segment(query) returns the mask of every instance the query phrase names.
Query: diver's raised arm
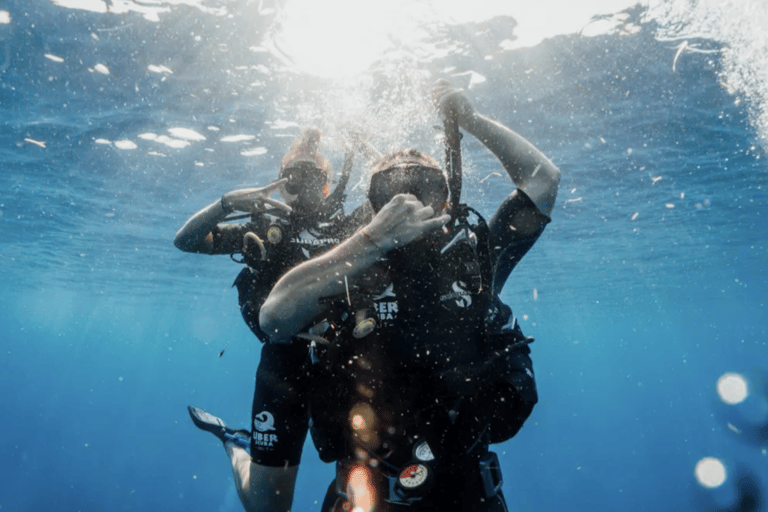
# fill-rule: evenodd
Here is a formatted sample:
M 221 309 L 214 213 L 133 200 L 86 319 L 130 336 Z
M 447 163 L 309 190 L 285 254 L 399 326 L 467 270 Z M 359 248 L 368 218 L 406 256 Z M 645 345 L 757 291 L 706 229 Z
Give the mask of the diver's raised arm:
M 435 102 L 443 116 L 456 116 L 460 126 L 481 141 L 499 160 L 516 186 L 526 194 L 541 212 L 549 216 L 554 206 L 560 180 L 560 170 L 539 150 L 527 140 L 507 127 L 477 112 L 471 103 L 462 92 L 451 87 L 447 82 L 441 81 L 435 86 L 434 95 Z
M 287 339 L 302 331 L 326 311 L 327 306 L 320 303 L 320 298 L 343 295 L 353 280 L 386 255 L 391 250 L 408 244 L 426 233 L 439 229 L 451 219 L 446 213 L 435 217 L 432 207 L 423 205 L 414 195 L 398 194 L 366 225 L 349 238 L 328 252 L 293 268 L 276 283 L 260 310 L 259 322 L 263 331 L 276 341 Z
M 216 201 L 197 212 L 185 223 L 175 236 L 174 245 L 181 250 L 187 252 L 210 254 L 225 254 L 236 252 L 240 248 L 222 248 L 218 251 L 214 244 L 212 232 L 218 224 L 224 221 L 229 214 L 235 211 L 250 212 L 256 211 L 266 204 L 291 212 L 291 207 L 281 202 L 267 197 L 275 190 L 289 181 L 285 178 L 274 182 L 264 187 L 239 189 L 224 194 L 221 199 Z
M 209 254 L 213 254 L 213 237 L 212 232 L 216 226 L 226 218 L 227 214 L 220 200 L 218 200 L 194 214 L 179 230 L 176 234 L 174 240 L 174 245 L 179 249 L 186 252 Z

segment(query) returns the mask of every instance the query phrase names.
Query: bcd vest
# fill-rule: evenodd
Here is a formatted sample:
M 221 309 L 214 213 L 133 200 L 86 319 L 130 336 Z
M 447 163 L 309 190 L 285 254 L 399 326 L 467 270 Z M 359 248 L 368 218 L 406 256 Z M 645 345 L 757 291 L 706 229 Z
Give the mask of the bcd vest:
M 485 345 L 488 316 L 497 312 L 496 299 L 490 292 L 492 269 L 488 248 L 488 228 L 480 214 L 464 206 L 461 214 L 445 234 L 390 252 L 387 257 L 350 285 L 348 295 L 328 299 L 334 306 L 326 334 L 329 343 L 313 346 L 313 393 L 311 401 L 312 437 L 323 461 L 354 459 L 360 450 L 395 471 L 413 457 L 412 450 L 425 440 L 436 456 L 449 451 L 457 462 L 476 447 L 487 448 L 486 423 L 475 412 L 476 395 L 488 376 L 489 349 Z M 476 219 L 472 224 L 468 218 L 471 212 Z

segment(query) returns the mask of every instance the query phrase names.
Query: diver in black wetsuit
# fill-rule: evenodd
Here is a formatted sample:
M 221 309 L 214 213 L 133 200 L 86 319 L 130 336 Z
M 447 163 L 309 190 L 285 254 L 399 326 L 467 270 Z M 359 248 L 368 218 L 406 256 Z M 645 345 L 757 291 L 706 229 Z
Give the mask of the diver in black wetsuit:
M 278 181 L 262 188 L 239 189 L 228 193 L 190 218 L 175 236 L 174 244 L 183 251 L 207 254 L 239 254 L 246 266 L 236 279 L 242 316 L 255 335 L 264 342 L 266 338 L 259 325 L 258 316 L 261 304 L 278 278 L 293 266 L 327 250 L 348 236 L 368 213 L 360 210 L 347 218 L 341 208 L 343 188 L 349 173 L 352 158 L 349 154 L 338 188 L 329 196 L 328 192 L 331 170 L 328 161 L 318 150 L 320 132 L 310 127 L 299 136 L 282 162 Z M 307 341 L 298 339 L 288 344 L 264 344 L 257 373 L 252 409 L 251 431 L 229 429 L 222 420 L 201 409 L 189 407 L 190 417 L 199 428 L 213 433 L 222 440 L 232 464 L 237 490 L 245 509 L 249 511 L 287 511 L 291 507 L 298 465 L 308 426 L 307 399 Z M 246 223 L 226 223 L 227 217 L 235 211 L 245 212 Z M 286 203 L 268 198 L 274 190 L 280 191 Z
M 289 271 L 272 289 L 260 312 L 261 327 L 274 343 L 308 329 L 313 333 L 311 409 L 313 439 L 323 461 L 336 461 L 337 476 L 326 497 L 323 511 L 362 510 L 431 510 L 506 511 L 498 461 L 488 446 L 514 436 L 538 401 L 528 345 L 510 309 L 499 302 L 498 295 L 515 265 L 537 240 L 550 220 L 561 172 L 533 145 L 506 127 L 476 112 L 465 96 L 442 83 L 435 90 L 441 114 L 455 117 L 461 127 L 476 137 L 496 155 L 517 187 L 502 203 L 487 225 L 473 210 L 461 204 L 447 203 L 449 187 L 437 161 L 416 150 L 397 151 L 383 158 L 373 171 L 368 196 L 376 216 L 345 242 L 326 253 Z

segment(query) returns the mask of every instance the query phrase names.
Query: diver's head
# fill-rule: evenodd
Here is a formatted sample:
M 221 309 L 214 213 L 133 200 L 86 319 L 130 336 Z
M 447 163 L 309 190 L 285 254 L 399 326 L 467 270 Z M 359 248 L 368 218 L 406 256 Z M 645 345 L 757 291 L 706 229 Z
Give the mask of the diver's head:
M 319 151 L 320 131 L 316 128 L 308 128 L 296 139 L 280 165 L 279 179 L 287 178 L 288 180 L 280 189 L 285 201 L 295 209 L 305 212 L 311 212 L 318 209 L 329 192 L 331 169 L 330 163 Z
M 416 149 L 400 149 L 385 155 L 373 169 L 368 191 L 368 198 L 373 209 L 376 213 L 396 195 L 401 193 L 412 194 L 426 206 L 431 206 L 436 214 L 440 214 L 446 206 L 448 197 L 448 191 L 447 180 L 437 161 L 431 157 Z

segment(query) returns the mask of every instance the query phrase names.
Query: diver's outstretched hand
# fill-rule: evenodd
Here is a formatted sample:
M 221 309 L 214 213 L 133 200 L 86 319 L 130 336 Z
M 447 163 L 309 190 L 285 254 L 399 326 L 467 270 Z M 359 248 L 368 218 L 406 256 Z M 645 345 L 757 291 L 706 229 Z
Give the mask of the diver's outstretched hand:
M 436 216 L 432 207 L 423 205 L 413 194 L 397 194 L 381 209 L 363 230 L 381 251 L 385 253 L 408 244 L 424 235 L 442 228 L 452 217 L 447 214 Z
M 461 89 L 455 88 L 448 81 L 440 79 L 436 82 L 432 90 L 432 99 L 441 116 L 445 118 L 456 117 L 460 126 L 465 127 L 474 119 L 476 112 L 474 107 Z
M 290 206 L 280 201 L 270 198 L 269 195 L 287 182 L 289 178 L 284 178 L 271 183 L 265 187 L 255 188 L 247 188 L 231 191 L 223 195 L 221 200 L 222 206 L 227 212 L 238 211 L 251 213 L 265 210 L 265 205 L 269 205 L 283 210 L 290 213 L 292 209 Z

